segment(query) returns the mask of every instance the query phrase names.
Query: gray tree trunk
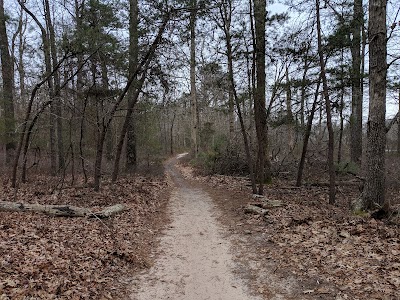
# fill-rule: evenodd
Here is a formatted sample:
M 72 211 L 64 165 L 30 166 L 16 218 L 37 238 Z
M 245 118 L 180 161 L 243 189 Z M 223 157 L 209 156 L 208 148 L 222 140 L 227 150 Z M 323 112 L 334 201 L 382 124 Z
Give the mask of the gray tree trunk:
M 233 71 L 233 57 L 231 39 L 231 26 L 232 8 L 232 4 L 231 0 L 227 0 L 223 5 L 221 5 L 220 11 L 223 22 L 221 29 L 224 31 L 227 50 L 228 70 L 230 92 L 230 96 L 233 98 L 228 101 L 234 101 L 236 106 L 237 114 L 239 119 L 241 131 L 243 139 L 246 156 L 247 163 L 249 168 L 249 172 L 252 188 L 253 195 L 257 192 L 255 179 L 254 172 L 253 160 L 251 156 L 250 147 L 244 121 L 242 112 L 239 100 L 237 95 L 236 88 Z M 232 114 L 233 112 L 233 106 L 232 108 Z
M 400 117 L 398 117 L 397 120 L 397 153 L 400 154 Z M 399 114 L 400 112 L 400 88 L 399 86 L 398 92 L 398 96 Z
M 321 82 L 321 77 L 320 75 L 317 85 L 314 96 L 314 100 L 312 106 L 305 130 L 303 142 L 302 152 L 298 168 L 296 184 L 299 188 L 302 184 L 303 173 L 305 164 L 306 157 L 308 146 L 309 140 L 311 133 L 312 125 L 315 113 L 317 106 L 318 99 L 320 86 Z
M 138 0 L 130 0 L 130 20 L 129 33 L 130 37 L 129 54 L 129 76 L 131 76 L 134 72 L 137 67 L 138 61 L 138 40 L 139 36 L 138 29 Z M 133 111 L 130 117 L 129 116 L 126 141 L 126 163 L 125 165 L 126 171 L 134 171 L 137 166 L 137 153 L 136 136 L 135 115 Z M 136 89 L 138 89 L 137 78 L 136 78 L 131 87 L 128 93 L 128 102 L 136 101 L 135 98 Z
M 327 126 L 329 139 L 328 140 L 328 156 L 329 182 L 329 204 L 335 204 L 335 196 L 336 192 L 335 181 L 334 153 L 334 135 L 332 122 L 331 109 L 326 75 L 325 68 L 325 63 L 323 55 L 322 42 L 321 30 L 320 9 L 320 1 L 316 0 L 316 7 L 317 27 L 318 47 L 319 59 L 321 71 L 321 75 L 323 86 L 323 93 L 325 101 L 326 112 L 327 118 Z
M 48 88 L 50 101 L 51 103 L 54 99 L 54 83 L 52 74 L 51 53 L 51 49 L 50 40 L 46 29 L 41 23 L 37 17 L 28 9 L 22 1 L 18 1 L 20 5 L 24 10 L 35 22 L 39 28 L 41 32 L 41 36 L 43 44 L 43 49 L 46 74 Z M 56 162 L 55 139 L 55 120 L 54 116 L 55 114 L 54 110 L 54 106 L 51 106 L 50 113 L 50 126 L 49 130 L 50 136 L 50 166 L 52 176 L 56 173 Z M 22 181 L 25 182 L 26 180 L 26 156 L 23 162 Z
M 262 196 L 264 187 L 263 186 L 265 182 L 269 182 L 271 179 L 271 175 L 270 164 L 268 154 L 268 136 L 266 104 L 265 89 L 265 82 L 266 78 L 265 69 L 265 37 L 266 15 L 266 0 L 254 0 L 254 15 L 255 31 L 256 79 L 256 86 L 254 94 L 254 113 L 256 132 L 258 144 L 256 176 L 259 184 L 258 189 L 258 193 Z
M 115 181 L 119 173 L 119 164 L 123 143 L 127 132 L 128 126 L 128 121 L 136 103 L 142 86 L 146 77 L 146 73 L 149 67 L 150 61 L 152 60 L 156 50 L 161 40 L 169 20 L 171 14 L 166 14 L 162 23 L 159 29 L 156 37 L 145 55 L 137 65 L 137 67 L 133 73 L 129 78 L 127 83 L 124 89 L 119 96 L 117 101 L 114 105 L 112 110 L 109 115 L 109 119 L 106 124 L 107 128 L 120 104 L 131 87 L 131 86 L 137 79 L 138 74 L 142 73 L 141 78 L 138 82 L 134 95 L 132 99 L 128 104 L 127 115 L 126 115 L 117 146 L 112 177 L 112 180 Z M 95 189 L 98 190 L 100 185 L 101 170 L 100 168 L 95 170 Z M 101 157 L 97 156 L 100 161 L 98 165 L 101 167 Z
M 350 124 L 350 131 L 351 135 L 350 144 L 351 160 L 358 165 L 361 166 L 362 148 L 362 128 L 363 104 L 361 62 L 361 35 L 363 28 L 363 13 L 362 0 L 354 0 L 353 19 L 351 29 L 352 27 L 352 32 L 351 53 L 352 59 L 351 78 L 352 98 Z
M 54 115 L 50 117 L 54 123 L 55 129 L 51 129 L 53 137 L 54 139 L 56 135 L 57 145 L 58 171 L 62 171 L 65 167 L 64 149 L 62 133 L 63 132 L 62 125 L 62 104 L 61 106 L 60 76 L 57 70 L 54 74 L 54 82 L 53 101 L 51 105 L 51 110 Z M 58 64 L 57 51 L 54 26 L 51 18 L 49 0 L 44 0 L 45 8 L 46 24 L 47 26 L 50 45 L 52 66 L 54 67 Z
M 197 157 L 199 152 L 199 117 L 197 97 L 196 84 L 196 29 L 196 23 L 197 13 L 196 8 L 197 4 L 197 0 L 191 0 L 191 7 L 192 9 L 190 15 L 190 85 L 191 89 L 190 93 L 191 105 L 191 123 L 192 146 L 195 158 Z
M 15 129 L 14 106 L 13 94 L 14 90 L 14 76 L 13 78 L 14 70 L 12 60 L 9 50 L 7 33 L 6 32 L 6 26 L 4 10 L 4 4 L 3 0 L 0 0 L 0 39 L 1 65 L 3 89 L 3 98 L 1 102 L 1 106 L 4 112 L 4 129 L 5 133 L 4 137 L 6 148 L 6 162 L 8 163 L 12 161 L 13 155 L 15 148 Z
M 369 81 L 369 114 L 367 126 L 366 164 L 365 184 L 363 194 L 363 205 L 364 209 L 373 209 L 377 206 L 382 206 L 385 202 L 385 162 L 386 128 L 385 120 L 386 108 L 386 87 L 387 63 L 386 59 L 387 51 L 387 37 L 386 20 L 387 0 L 369 0 L 369 68 L 370 72 Z

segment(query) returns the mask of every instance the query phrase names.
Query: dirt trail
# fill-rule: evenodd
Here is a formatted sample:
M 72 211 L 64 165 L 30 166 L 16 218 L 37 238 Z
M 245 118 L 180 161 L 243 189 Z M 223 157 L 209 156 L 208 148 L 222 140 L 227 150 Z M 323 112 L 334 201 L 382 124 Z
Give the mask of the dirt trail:
M 244 299 L 249 300 L 258 298 L 249 295 L 243 282 L 235 277 L 232 272 L 233 262 L 233 256 L 230 252 L 230 242 L 224 236 L 224 229 L 216 220 L 216 208 L 213 204 L 211 198 L 203 191 L 189 185 L 180 175 L 174 166 L 175 160 L 171 160 L 167 167 L 168 171 L 175 183 L 176 187 L 172 194 L 169 208 L 172 221 L 170 226 L 165 232 L 160 244 L 161 253 L 152 268 L 135 281 L 130 299 L 141 300 L 161 300 L 166 299 L 183 300 L 204 300 L 208 299 L 215 300 L 220 299 L 239 300 Z

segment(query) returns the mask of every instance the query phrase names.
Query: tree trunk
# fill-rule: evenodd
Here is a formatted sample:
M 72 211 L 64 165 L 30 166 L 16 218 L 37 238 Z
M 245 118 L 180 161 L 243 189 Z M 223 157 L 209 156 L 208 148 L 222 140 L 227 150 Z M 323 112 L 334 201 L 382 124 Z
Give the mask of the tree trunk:
M 330 182 L 329 191 L 329 203 L 333 205 L 335 202 L 335 196 L 336 192 L 335 183 L 335 178 L 334 155 L 334 135 L 332 121 L 331 112 L 331 108 L 328 89 L 326 74 L 325 69 L 325 63 L 323 55 L 322 42 L 321 31 L 320 8 L 320 1 L 316 0 L 317 31 L 319 60 L 321 71 L 321 75 L 323 86 L 323 93 L 325 101 L 327 119 L 328 137 L 329 135 L 328 144 L 328 165 Z
M 5 201 L 0 201 L 0 211 L 21 212 L 32 212 L 43 213 L 51 216 L 66 217 L 84 217 L 107 218 L 125 210 L 125 206 L 121 204 L 117 204 L 112 206 L 107 207 L 100 211 L 94 212 L 87 208 L 78 207 L 69 205 L 46 205 L 36 204 L 20 203 Z
M 303 131 L 305 124 L 305 108 L 306 96 L 307 78 L 308 72 L 310 65 L 308 58 L 309 47 L 308 46 L 304 59 L 303 73 L 301 83 L 300 102 L 300 124 Z
M 344 107 L 344 87 L 343 85 L 342 90 L 340 96 L 339 112 L 340 118 L 339 138 L 338 152 L 337 155 L 337 162 L 340 163 L 342 159 L 342 150 L 344 126 L 344 117 L 343 113 Z
M 19 80 L 20 94 L 22 102 L 22 109 L 25 109 L 25 103 L 27 95 L 25 81 L 26 77 L 25 66 L 23 59 L 24 54 L 26 47 L 26 42 L 24 36 L 24 35 L 26 31 L 28 22 L 27 21 L 25 16 L 25 20 L 23 19 L 24 15 L 23 13 L 23 9 L 21 7 L 19 22 L 19 27 L 21 28 L 18 35 L 19 35 L 19 40 L 18 53 L 19 57 L 18 70 Z
M 170 12 L 165 14 L 163 21 L 153 42 L 143 58 L 137 66 L 136 70 L 133 73 L 128 79 L 127 83 L 114 104 L 109 114 L 108 119 L 103 126 L 99 141 L 103 143 L 98 144 L 95 165 L 94 184 L 94 188 L 97 192 L 100 188 L 102 154 L 104 143 L 104 139 L 107 129 L 113 118 L 115 113 L 137 77 L 142 72 L 142 80 L 144 81 L 148 67 L 161 40 L 163 34 L 170 18 Z M 119 163 L 122 146 L 117 148 L 112 179 L 116 181 L 119 171 Z M 136 100 L 129 103 L 129 105 L 125 119 L 125 124 L 131 113 L 132 113 Z M 124 139 L 125 138 L 127 126 L 125 127 L 121 133 L 120 138 Z M 136 93 L 140 93 L 141 86 L 137 88 Z
M 139 81 L 136 81 L 137 86 L 135 91 L 133 95 L 130 96 L 133 97 L 129 99 L 129 103 L 127 111 L 118 141 L 116 151 L 112 176 L 112 181 L 116 181 L 119 173 L 119 169 L 120 159 L 124 142 L 125 137 L 132 125 L 132 117 L 134 106 L 136 105 L 141 89 L 146 77 L 145 72 Z M 130 155 L 135 156 L 131 158 L 136 160 L 136 150 L 135 152 L 130 152 Z
M 344 109 L 344 96 L 345 92 L 344 73 L 344 68 L 343 64 L 341 64 L 340 87 L 341 88 L 340 93 L 339 114 L 340 118 L 339 139 L 338 151 L 337 156 L 337 160 L 338 164 L 341 162 L 342 156 L 343 133 L 344 131 L 344 117 L 343 113 Z M 341 60 L 344 61 L 344 49 L 342 49 L 341 54 Z
M 197 4 L 197 0 L 191 0 L 190 25 L 190 83 L 191 91 L 190 89 L 191 109 L 191 126 L 192 130 L 191 131 L 194 155 L 197 159 L 199 152 L 199 117 L 197 97 L 196 86 L 196 31 L 196 23 L 197 13 L 196 8 Z
M 232 91 L 233 90 L 229 90 L 228 99 L 228 105 L 229 123 L 229 136 L 230 142 L 234 136 L 234 125 L 235 121 L 234 110 L 235 105 L 234 98 Z
M 251 157 L 250 147 L 243 117 L 239 100 L 237 95 L 236 88 L 233 71 L 233 57 L 231 39 L 231 27 L 232 5 L 231 0 L 228 0 L 226 4 L 221 6 L 221 16 L 223 20 L 223 30 L 225 34 L 225 40 L 227 49 L 228 71 L 229 81 L 230 93 L 235 101 L 237 113 L 239 119 L 241 131 L 243 139 L 245 150 L 247 163 L 248 165 L 253 194 L 257 193 L 255 178 L 254 174 L 253 161 Z
M 43 44 L 43 48 L 44 58 L 48 88 L 48 90 L 50 101 L 54 101 L 54 87 L 52 67 L 51 60 L 51 51 L 50 40 L 48 36 L 46 28 L 41 24 L 39 20 L 25 5 L 21 0 L 18 0 L 19 4 L 25 11 L 35 22 L 39 28 L 41 32 L 41 36 Z M 50 165 L 51 173 L 53 176 L 56 172 L 56 163 L 55 140 L 55 120 L 54 116 L 55 114 L 54 107 L 52 104 L 50 107 L 50 122 L 49 130 L 50 136 Z
M 139 49 L 138 40 L 139 36 L 138 29 L 138 13 L 139 15 L 138 6 L 138 0 L 130 0 L 130 15 L 129 34 L 130 38 L 129 51 L 129 76 L 131 76 L 137 67 L 138 61 L 138 55 Z M 130 118 L 129 116 L 126 138 L 126 162 L 125 167 L 128 172 L 136 170 L 137 165 L 137 156 L 136 133 L 136 128 L 135 123 L 134 112 L 132 112 Z M 136 102 L 135 95 L 138 88 L 137 77 L 134 82 L 128 93 L 128 102 Z
M 296 185 L 298 187 L 302 185 L 302 179 L 304 170 L 306 155 L 308 147 L 309 138 L 311 134 L 312 125 L 317 105 L 321 80 L 321 76 L 319 77 L 314 97 L 314 102 L 313 102 L 310 114 L 308 118 L 307 124 L 304 135 L 303 145 L 301 157 L 298 168 L 297 178 Z
M 173 115 L 173 117 L 171 121 L 170 128 L 170 155 L 173 155 L 174 154 L 174 150 L 173 135 L 173 131 L 175 123 L 176 116 L 176 112 L 174 110 Z
M 258 143 L 257 164 L 257 179 L 259 184 L 258 193 L 262 196 L 264 187 L 263 186 L 265 182 L 269 182 L 271 179 L 271 171 L 269 168 L 270 163 L 269 160 L 267 146 L 268 148 L 268 135 L 265 90 L 265 82 L 266 78 L 265 71 L 265 36 L 266 14 L 266 0 L 254 0 L 255 41 L 256 69 L 256 87 L 254 95 L 254 113 L 257 139 Z
M 79 138 L 79 155 L 81 163 L 82 171 L 84 178 L 84 183 L 87 183 L 88 179 L 86 166 L 85 151 L 85 144 L 84 140 L 86 125 L 86 110 L 88 102 L 88 95 L 84 96 L 83 90 L 84 84 L 84 77 L 82 72 L 78 72 L 76 80 L 76 90 L 77 88 L 76 96 L 76 100 L 78 104 L 79 110 L 81 113 L 80 119 Z M 81 11 L 84 8 L 78 2 L 78 0 L 75 0 L 74 4 L 75 8 L 75 18 L 76 22 L 75 27 L 77 32 L 81 31 L 83 26 L 82 22 Z M 77 57 L 77 61 L 78 65 L 81 65 L 83 60 L 83 54 L 78 52 Z
M 6 162 L 7 164 L 12 161 L 14 150 L 15 152 L 15 129 L 14 106 L 13 94 L 14 90 L 14 70 L 11 56 L 9 51 L 8 40 L 6 29 L 6 23 L 4 11 L 4 4 L 3 0 L 0 0 L 0 46 L 2 75 L 3 91 L 3 99 L 1 105 L 4 112 L 4 128 L 5 134 L 6 156 Z
M 400 154 L 400 117 L 398 117 L 397 120 L 397 153 Z M 400 88 L 399 86 L 398 94 L 399 110 L 399 114 L 400 112 Z
M 350 144 L 351 160 L 358 165 L 361 166 L 362 148 L 362 128 L 363 106 L 362 84 L 361 61 L 361 33 L 363 29 L 363 15 L 362 0 L 354 0 L 354 4 L 352 26 L 351 25 L 352 30 L 351 53 L 352 58 L 351 79 L 352 99 L 350 123 L 350 131 L 351 135 Z
M 54 74 L 54 84 L 53 101 L 51 105 L 51 111 L 54 112 L 54 117 L 52 116 L 50 117 L 55 127 L 54 131 L 51 132 L 53 138 L 57 137 L 57 145 L 58 167 L 58 171 L 61 172 L 64 170 L 65 166 L 64 149 L 62 133 L 63 132 L 62 125 L 62 112 L 60 82 L 60 76 L 58 70 Z M 49 0 L 44 1 L 45 6 L 46 26 L 47 24 L 50 46 L 51 54 L 52 66 L 56 66 L 58 64 L 56 43 L 54 26 L 51 18 Z
M 369 91 L 369 114 L 367 126 L 366 166 L 365 184 L 363 194 L 363 205 L 364 209 L 372 209 L 378 206 L 382 207 L 385 202 L 385 157 L 386 135 L 385 112 L 386 114 L 386 86 L 387 64 L 386 57 L 387 53 L 386 18 L 387 0 L 369 0 L 369 57 L 370 71 L 369 82 L 370 86 Z
M 294 118 L 292 110 L 292 97 L 291 84 L 289 74 L 289 69 L 287 65 L 285 74 L 286 80 L 286 106 L 287 110 L 286 115 L 287 135 L 288 153 L 289 153 L 294 149 L 295 145 L 295 125 Z

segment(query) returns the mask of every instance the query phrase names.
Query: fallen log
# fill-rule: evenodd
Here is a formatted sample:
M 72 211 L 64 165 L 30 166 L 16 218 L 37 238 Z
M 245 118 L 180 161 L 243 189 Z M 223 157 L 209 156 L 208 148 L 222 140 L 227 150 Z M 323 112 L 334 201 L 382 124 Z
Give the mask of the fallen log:
M 112 216 L 124 210 L 125 206 L 121 204 L 117 204 L 112 206 L 107 207 L 100 211 L 94 212 L 89 209 L 70 205 L 51 205 L 33 204 L 16 202 L 4 201 L 0 201 L 0 211 L 27 212 L 35 212 L 42 213 L 53 216 L 68 217 L 86 217 L 107 218 Z
M 335 184 L 337 186 L 346 186 L 363 187 L 364 183 L 363 182 L 355 181 L 336 181 Z M 315 182 L 311 183 L 305 184 L 305 186 L 316 187 L 329 187 L 330 183 L 328 182 Z
M 254 214 L 258 214 L 264 216 L 268 214 L 268 210 L 261 207 L 257 206 L 253 204 L 249 204 L 244 208 L 244 212 L 247 213 Z

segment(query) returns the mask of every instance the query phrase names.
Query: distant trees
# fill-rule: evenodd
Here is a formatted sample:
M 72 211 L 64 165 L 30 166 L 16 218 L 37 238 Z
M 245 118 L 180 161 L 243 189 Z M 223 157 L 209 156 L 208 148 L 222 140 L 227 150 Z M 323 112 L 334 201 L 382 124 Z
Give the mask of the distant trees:
M 102 177 L 109 175 L 115 182 L 123 165 L 124 171 L 135 172 L 176 151 L 192 150 L 197 163 L 205 165 L 212 171 L 249 174 L 253 193 L 262 194 L 273 176 L 283 171 L 292 176 L 297 172 L 297 186 L 308 180 L 310 162 L 318 161 L 317 167 L 324 168 L 330 179 L 330 202 L 334 204 L 335 186 L 335 171 L 346 165 L 354 167 L 357 174 L 365 169 L 366 184 L 363 196 L 366 209 L 383 202 L 384 182 L 370 174 L 383 178 L 384 141 L 383 136 L 385 79 L 383 54 L 383 25 L 377 28 L 377 17 L 387 13 L 377 10 L 386 4 L 377 0 L 370 2 L 368 31 L 366 27 L 363 0 L 334 1 L 316 1 L 311 5 L 298 0 L 289 3 L 303 22 L 292 21 L 289 14 L 273 14 L 264 0 L 176 1 L 124 0 L 116 2 L 100 0 L 76 0 L 59 3 L 44 0 L 38 9 L 30 1 L 17 1 L 21 9 L 13 10 L 1 7 L 0 18 L 0 35 L 3 98 L 1 116 L 4 126 L 0 126 L 6 150 L 6 160 L 10 161 L 16 135 L 20 137 L 14 159 L 13 180 L 15 186 L 18 178 L 25 181 L 29 172 L 40 168 L 61 177 L 60 183 L 70 175 L 73 183 L 81 173 L 84 184 L 93 181 L 94 189 L 99 189 Z M 363 79 L 369 75 L 370 113 L 367 128 L 367 148 L 363 157 Z M 387 43 L 396 42 L 398 21 L 394 19 Z M 393 59 L 386 66 L 396 65 L 396 55 L 388 54 Z M 370 60 L 363 60 L 367 49 Z M 43 18 L 37 16 L 39 8 L 43 13 Z

